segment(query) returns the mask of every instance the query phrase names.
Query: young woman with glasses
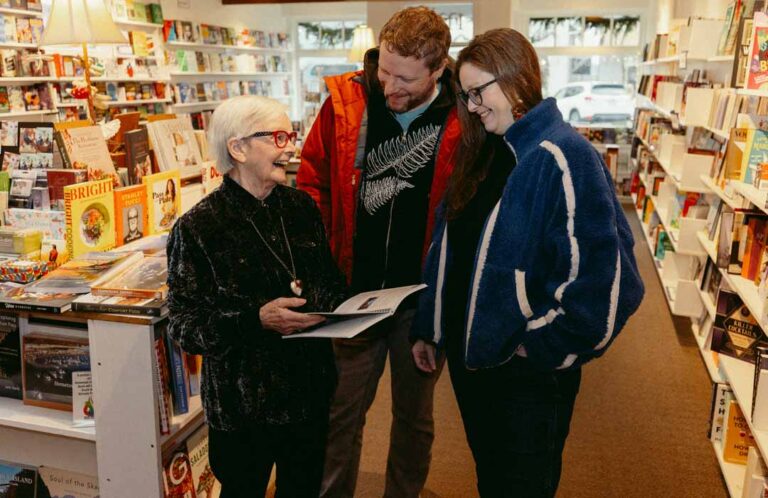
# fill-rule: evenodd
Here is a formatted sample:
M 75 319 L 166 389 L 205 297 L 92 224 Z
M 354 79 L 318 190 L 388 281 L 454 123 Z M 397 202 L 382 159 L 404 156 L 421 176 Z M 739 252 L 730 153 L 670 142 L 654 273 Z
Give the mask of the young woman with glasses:
M 209 429 L 209 455 L 212 471 L 222 484 L 222 497 L 240 498 L 264 496 L 273 466 L 277 467 L 277 496 L 318 496 L 322 474 L 330 403 L 336 384 L 336 370 L 331 342 L 326 339 L 282 339 L 313 326 L 324 320 L 299 310 L 332 310 L 345 298 L 345 280 L 333 262 L 320 214 L 309 194 L 282 185 L 285 181 L 285 168 L 295 149 L 296 135 L 282 105 L 266 97 L 242 96 L 226 100 L 214 111 L 209 128 L 209 140 L 217 168 L 225 176 L 222 184 L 174 223 L 168 246 L 170 334 L 188 353 L 203 355 L 202 398 Z
M 543 99 L 537 53 L 523 35 L 511 29 L 497 29 L 478 36 L 459 54 L 457 66 L 462 132 L 455 168 L 425 267 L 425 281 L 430 287 L 422 296 L 413 331 L 413 354 L 418 368 L 427 372 L 434 371 L 436 350 L 445 351 L 465 430 L 476 464 L 479 492 L 482 497 L 554 497 L 561 473 L 561 458 L 580 381 L 582 364 L 602 354 L 640 303 L 644 292 L 632 250 L 634 241 L 605 166 L 598 152 L 564 121 L 553 98 Z

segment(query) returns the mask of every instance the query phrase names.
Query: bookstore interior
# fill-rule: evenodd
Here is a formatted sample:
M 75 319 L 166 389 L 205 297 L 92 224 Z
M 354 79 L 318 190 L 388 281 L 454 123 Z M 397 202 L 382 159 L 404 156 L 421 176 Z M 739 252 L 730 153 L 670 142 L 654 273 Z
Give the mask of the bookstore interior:
M 527 36 L 539 55 L 545 97 L 554 97 L 564 118 L 600 152 L 635 233 L 636 250 L 651 258 L 656 276 L 645 278 L 646 293 L 659 292 L 676 324 L 684 323 L 711 384 L 711 400 L 699 438 L 708 443 L 722 489 L 711 496 L 768 497 L 768 271 L 768 0 L 588 0 L 566 8 L 556 0 L 278 2 L 197 0 L 0 0 L 0 427 L 0 497 L 217 497 L 220 489 L 207 461 L 208 439 L 199 391 L 203 358 L 183 352 L 168 334 L 166 241 L 174 221 L 223 182 L 209 149 L 205 130 L 218 104 L 237 95 L 263 95 L 283 103 L 298 137 L 295 154 L 286 168 L 287 183 L 293 187 L 301 159 L 301 145 L 328 94 L 323 77 L 362 69 L 362 57 L 388 18 L 401 8 L 422 3 L 440 13 L 451 30 L 453 58 L 477 34 L 499 27 L 512 27 Z

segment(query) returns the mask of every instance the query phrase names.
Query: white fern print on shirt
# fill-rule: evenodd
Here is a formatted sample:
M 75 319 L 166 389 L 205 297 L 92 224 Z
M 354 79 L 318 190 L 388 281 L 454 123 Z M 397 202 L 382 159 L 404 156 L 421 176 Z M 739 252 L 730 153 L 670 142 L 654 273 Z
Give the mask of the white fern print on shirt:
M 368 181 L 363 196 L 363 205 L 368 213 L 372 215 L 380 208 L 386 204 L 402 191 L 414 186 L 405 180 L 412 177 L 417 171 L 429 164 L 438 138 L 440 127 L 435 125 L 429 125 L 419 129 L 412 134 L 395 137 L 380 144 L 368 154 L 366 160 Z M 395 176 L 374 180 L 390 170 L 394 170 Z

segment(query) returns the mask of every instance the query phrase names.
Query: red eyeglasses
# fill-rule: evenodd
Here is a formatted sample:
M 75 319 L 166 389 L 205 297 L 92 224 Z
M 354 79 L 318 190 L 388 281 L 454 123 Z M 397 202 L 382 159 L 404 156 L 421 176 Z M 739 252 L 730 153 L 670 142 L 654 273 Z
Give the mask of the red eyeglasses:
M 297 132 L 294 131 L 290 132 L 282 130 L 278 130 L 276 131 L 262 131 L 256 132 L 242 138 L 244 140 L 257 137 L 262 137 L 271 136 L 274 142 L 275 146 L 282 149 L 286 147 L 289 141 L 295 145 L 297 138 Z

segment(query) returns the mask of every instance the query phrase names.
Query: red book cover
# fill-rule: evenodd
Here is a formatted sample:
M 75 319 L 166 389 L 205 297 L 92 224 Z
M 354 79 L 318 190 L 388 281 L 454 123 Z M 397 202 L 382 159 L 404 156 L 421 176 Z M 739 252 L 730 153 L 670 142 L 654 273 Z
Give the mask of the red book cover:
M 70 185 L 86 181 L 87 172 L 85 170 L 63 169 L 48 169 L 46 172 L 51 206 L 63 210 L 64 202 L 64 187 Z
M 180 448 L 175 451 L 169 461 L 165 464 L 163 473 L 164 481 L 164 498 L 196 498 L 195 490 L 189 457 L 184 449 Z
M 768 88 L 768 26 L 761 26 L 755 25 L 754 32 L 750 53 L 749 68 L 746 85 L 747 89 L 761 90 Z

